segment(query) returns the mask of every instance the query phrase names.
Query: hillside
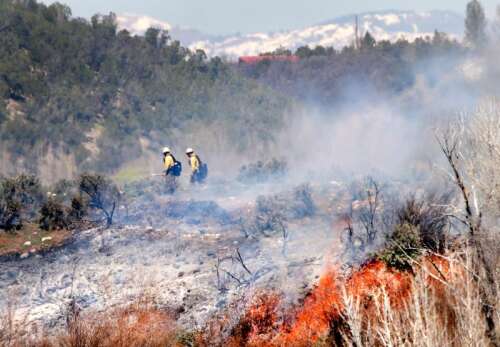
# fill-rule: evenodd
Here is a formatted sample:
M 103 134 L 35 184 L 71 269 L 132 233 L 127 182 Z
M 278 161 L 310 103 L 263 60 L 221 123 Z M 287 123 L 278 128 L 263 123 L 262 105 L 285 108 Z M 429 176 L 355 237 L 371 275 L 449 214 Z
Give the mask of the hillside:
M 116 15 L 95 16 L 89 21 L 72 17 L 70 8 L 59 4 L 49 6 L 33 1 L 1 0 L 0 5 L 0 53 L 0 133 L 2 140 L 0 173 L 7 174 L 27 170 L 52 179 L 72 176 L 76 171 L 87 169 L 110 172 L 145 153 L 157 153 L 159 148 L 167 144 L 173 146 L 208 146 L 213 139 L 198 140 L 197 133 L 207 131 L 217 134 L 217 144 L 213 144 L 214 151 L 231 144 L 235 152 L 245 150 L 257 135 L 261 141 L 271 137 L 265 133 L 278 126 L 288 101 L 265 88 L 233 73 L 220 58 L 207 59 L 203 51 L 191 51 L 170 38 L 166 32 L 154 29 L 148 31 L 144 37 L 132 36 L 126 31 L 117 31 Z M 182 136 L 186 129 L 190 129 L 188 139 Z M 248 130 L 243 135 L 240 130 L 243 126 Z M 267 141 L 259 143 L 265 149 Z
M 304 106 L 331 107 L 340 103 L 348 104 L 363 93 L 365 102 L 405 94 L 414 87 L 421 75 L 430 85 L 441 79 L 442 74 L 454 69 L 467 50 L 448 35 L 438 32 L 425 39 L 389 41 L 366 35 L 360 40 L 359 47 L 347 46 L 337 50 L 333 41 L 324 41 L 325 46 L 301 46 L 294 52 L 281 48 L 269 54 L 297 54 L 300 58 L 300 63 L 266 62 L 250 66 L 233 64 L 216 57 L 208 58 L 205 51 L 188 49 L 172 38 L 176 30 L 167 24 L 143 19 L 141 23 L 126 22 L 113 14 L 93 16 L 90 21 L 72 17 L 70 8 L 59 4 L 48 6 L 31 1 L 1 0 L 0 5 L 0 44 L 7 49 L 0 50 L 0 133 L 1 137 L 0 174 L 7 175 L 23 172 L 35 173 L 49 181 L 74 177 L 78 172 L 89 170 L 128 176 L 132 170 L 135 175 L 147 175 L 160 169 L 158 150 L 166 145 L 174 147 L 177 153 L 187 147 L 197 147 L 214 169 L 236 171 L 245 161 L 256 160 L 279 146 L 281 150 L 272 155 L 291 155 L 282 137 L 293 141 L 289 134 L 279 133 L 289 130 L 289 119 L 304 110 Z M 422 14 L 418 15 L 387 13 L 383 16 L 374 14 L 361 16 L 362 26 L 376 32 L 375 28 L 383 24 L 397 31 L 406 30 L 409 23 L 418 23 L 420 28 L 429 28 L 432 21 Z M 126 30 L 119 30 L 119 26 L 129 25 L 134 32 L 146 30 L 144 36 L 134 36 Z M 302 40 L 292 35 L 289 39 L 296 46 L 315 42 Z M 149 24 L 172 29 L 172 33 L 161 29 L 146 28 Z M 351 25 L 346 18 L 330 25 Z M 453 29 L 454 17 L 450 17 L 448 29 Z M 257 44 L 263 50 L 270 47 L 262 43 Z M 416 105 L 406 104 L 411 109 Z

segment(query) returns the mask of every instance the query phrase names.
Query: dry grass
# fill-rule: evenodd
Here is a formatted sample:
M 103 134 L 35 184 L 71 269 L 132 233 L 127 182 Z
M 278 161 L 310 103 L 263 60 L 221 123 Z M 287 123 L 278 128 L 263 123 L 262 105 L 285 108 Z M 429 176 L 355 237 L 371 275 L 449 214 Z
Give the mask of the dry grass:
M 70 232 L 66 230 L 46 231 L 42 230 L 35 224 L 26 223 L 20 230 L 11 232 L 0 231 L 0 256 L 15 254 L 20 254 L 31 251 L 36 252 L 43 250 L 60 246 L 71 236 Z M 24 245 L 28 240 L 31 245 Z
M 174 317 L 168 312 L 156 308 L 149 302 L 140 301 L 133 305 L 123 308 L 115 309 L 102 314 L 91 313 L 85 314 L 74 311 L 68 313 L 66 330 L 58 336 L 52 337 L 39 336 L 34 332 L 27 333 L 21 330 L 21 325 L 13 323 L 12 317 L 3 323 L 8 323 L 0 328 L 0 346 L 11 347 L 37 346 L 50 347 L 161 347 L 178 346 L 177 339 L 178 331 Z
M 372 305 L 366 307 L 359 298 L 343 290 L 344 312 L 344 319 L 348 327 L 343 333 L 343 339 L 346 346 L 420 346 L 424 347 L 439 346 L 490 346 L 491 342 L 486 333 L 487 329 L 482 309 L 479 292 L 480 288 L 474 278 L 475 274 L 468 270 L 472 268 L 472 258 L 469 251 L 462 254 L 454 254 L 446 259 L 446 263 L 438 265 L 439 271 L 432 273 L 427 266 L 423 266 L 418 269 L 412 285 L 411 295 L 402 307 L 396 309 L 391 303 L 391 298 L 383 288 L 373 293 Z M 496 321 L 498 326 L 498 315 Z

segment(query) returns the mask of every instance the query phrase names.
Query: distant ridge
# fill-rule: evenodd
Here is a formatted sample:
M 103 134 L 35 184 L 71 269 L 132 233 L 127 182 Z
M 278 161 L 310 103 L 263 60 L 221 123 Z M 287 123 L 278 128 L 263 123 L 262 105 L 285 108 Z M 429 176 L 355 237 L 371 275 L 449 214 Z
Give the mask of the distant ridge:
M 166 28 L 170 28 L 171 36 L 192 49 L 202 49 L 210 56 L 225 56 L 233 59 L 240 56 L 253 55 L 274 50 L 280 47 L 295 49 L 301 46 L 308 45 L 313 47 L 317 45 L 332 46 L 339 48 L 352 44 L 355 32 L 354 14 L 337 18 L 304 28 L 271 33 L 260 32 L 242 35 L 238 34 L 221 37 L 207 35 L 194 29 L 174 27 L 167 23 L 158 21 L 149 17 L 128 15 L 119 17 L 119 27 L 138 29 L 137 21 L 141 23 L 143 28 L 146 22 L 145 18 L 149 18 L 152 25 Z M 435 30 L 446 33 L 453 37 L 458 39 L 462 37 L 464 21 L 463 16 L 451 11 L 406 11 L 389 10 L 385 11 L 369 12 L 358 14 L 360 35 L 368 31 L 378 40 L 389 40 L 393 41 L 404 37 L 412 42 L 417 38 L 432 35 Z M 140 34 L 138 30 L 131 31 Z M 120 20 L 126 16 L 127 20 Z

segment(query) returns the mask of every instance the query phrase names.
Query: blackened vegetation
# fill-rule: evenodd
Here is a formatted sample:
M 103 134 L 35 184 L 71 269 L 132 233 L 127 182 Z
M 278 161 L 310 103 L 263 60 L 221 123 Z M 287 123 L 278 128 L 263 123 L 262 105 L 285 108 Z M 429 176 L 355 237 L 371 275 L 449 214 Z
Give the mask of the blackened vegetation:
M 115 185 L 108 179 L 100 175 L 84 174 L 80 177 L 79 184 L 79 188 L 81 192 L 85 194 L 89 200 L 88 205 L 90 208 L 101 212 L 104 216 L 107 226 L 111 226 L 113 222 L 113 217 L 118 203 L 120 199 L 120 193 Z
M 38 209 L 44 201 L 44 194 L 39 180 L 35 176 L 21 175 L 17 177 L 2 179 L 0 182 L 0 229 L 9 230 L 18 229 L 22 227 L 23 221 L 33 219 L 36 215 Z
M 273 158 L 272 160 L 266 162 L 260 161 L 246 165 L 241 166 L 237 180 L 243 183 L 260 183 L 275 179 L 279 179 L 283 177 L 287 174 L 288 170 L 288 166 L 286 160 Z
M 48 230 L 73 229 L 82 226 L 89 226 L 104 220 L 107 226 L 112 224 L 115 210 L 121 196 L 116 186 L 108 179 L 102 176 L 93 174 L 84 174 L 76 181 L 60 181 L 50 188 L 43 187 L 35 176 L 21 175 L 16 177 L 0 179 L 0 230 L 11 231 L 21 229 L 24 223 L 38 224 L 41 229 Z M 97 215 L 99 220 L 92 220 L 86 219 Z

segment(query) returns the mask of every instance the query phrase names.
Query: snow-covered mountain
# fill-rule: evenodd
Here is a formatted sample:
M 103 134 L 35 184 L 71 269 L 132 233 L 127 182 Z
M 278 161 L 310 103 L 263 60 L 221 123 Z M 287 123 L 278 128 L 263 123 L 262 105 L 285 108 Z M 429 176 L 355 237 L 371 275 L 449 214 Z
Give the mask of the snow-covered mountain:
M 216 42 L 221 40 L 224 38 L 220 36 L 209 35 L 195 29 L 171 25 L 170 23 L 153 18 L 145 15 L 125 14 L 121 14 L 117 16 L 118 29 L 127 29 L 132 35 L 143 35 L 149 27 L 153 27 L 164 30 L 168 30 L 170 35 L 176 40 L 179 40 L 184 46 L 189 46 L 195 42 L 200 42 L 211 41 Z
M 179 39 L 183 44 L 193 49 L 203 49 L 210 56 L 226 56 L 230 58 L 246 55 L 256 55 L 263 52 L 272 51 L 280 47 L 294 49 L 306 45 L 313 47 L 317 45 L 340 47 L 352 44 L 355 34 L 355 15 L 341 17 L 323 23 L 300 29 L 271 33 L 257 33 L 219 37 L 210 36 L 195 30 L 176 27 L 155 20 L 149 17 L 128 15 L 118 17 L 120 27 L 126 28 L 138 34 L 146 30 L 148 21 L 152 25 L 167 29 L 175 39 Z M 396 40 L 403 37 L 411 41 L 417 38 L 433 34 L 434 30 L 448 33 L 451 37 L 460 38 L 463 32 L 464 20 L 462 16 L 450 11 L 429 11 L 425 12 L 405 11 L 385 11 L 365 13 L 358 15 L 359 31 L 361 35 L 368 31 L 378 40 Z

